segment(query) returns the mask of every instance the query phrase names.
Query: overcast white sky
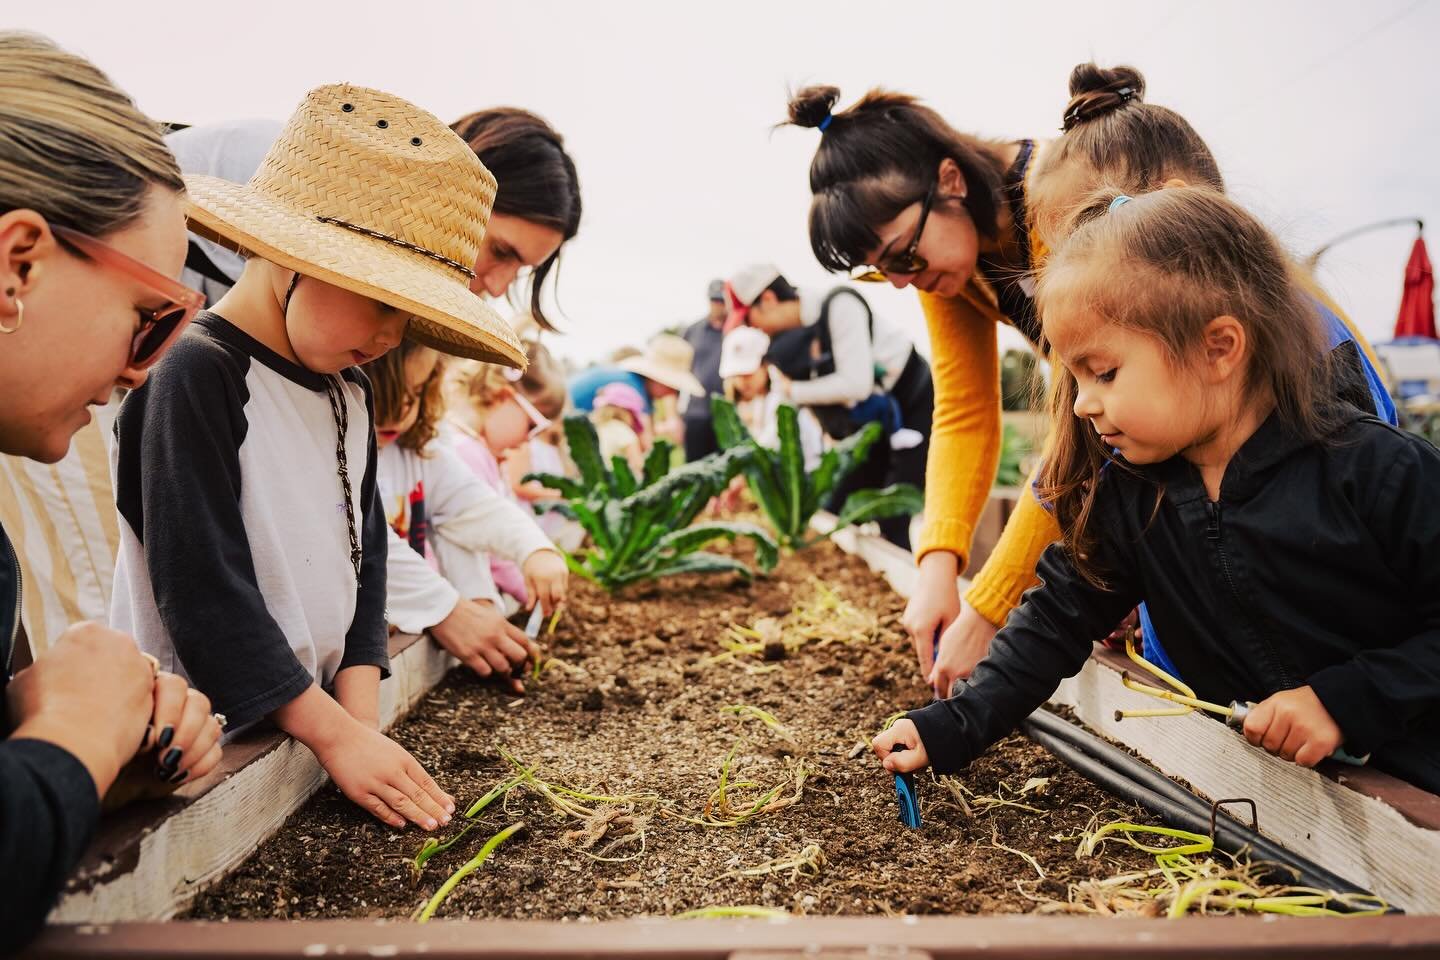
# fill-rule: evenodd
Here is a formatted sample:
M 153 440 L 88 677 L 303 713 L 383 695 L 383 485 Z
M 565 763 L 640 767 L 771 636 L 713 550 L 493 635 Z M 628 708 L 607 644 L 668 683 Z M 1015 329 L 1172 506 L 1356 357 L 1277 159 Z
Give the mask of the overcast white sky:
M 1067 74 L 1075 62 L 1130 63 L 1146 73 L 1149 100 L 1180 110 L 1209 142 L 1235 195 L 1258 212 L 1293 250 L 1304 253 L 1356 224 L 1414 215 L 1440 227 L 1440 3 L 1425 0 L 1189 2 L 866 3 L 733 0 L 714 4 L 468 0 L 204 3 L 155 0 L 127 3 L 50 0 L 6 7 L 5 25 L 36 30 L 97 62 L 155 118 L 196 123 L 247 117 L 286 118 L 307 89 L 325 82 L 348 81 L 393 91 L 449 121 L 481 106 L 520 105 L 541 113 L 564 134 L 579 168 L 586 211 L 579 236 L 566 251 L 559 290 L 570 333 L 555 347 L 581 361 L 703 312 L 706 281 L 750 260 L 773 260 L 798 283 L 825 282 L 806 241 L 807 171 L 818 133 L 770 126 L 784 116 L 787 88 L 814 81 L 839 85 L 846 104 L 875 84 L 919 94 L 962 130 L 1009 138 L 1052 136 L 1065 103 Z M 1389 337 L 1414 230 L 1399 228 L 1342 244 L 1322 262 L 1322 279 L 1373 340 Z M 866 287 L 878 309 L 923 337 L 923 325 L 914 294 Z

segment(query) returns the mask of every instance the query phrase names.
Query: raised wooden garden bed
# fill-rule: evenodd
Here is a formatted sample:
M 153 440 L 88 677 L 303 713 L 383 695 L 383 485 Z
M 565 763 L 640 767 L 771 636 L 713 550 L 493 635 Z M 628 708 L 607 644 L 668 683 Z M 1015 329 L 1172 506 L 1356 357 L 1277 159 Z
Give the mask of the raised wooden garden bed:
M 925 697 L 895 618 L 914 571 L 908 555 L 872 538 L 841 532 L 839 544 L 887 578 L 895 595 L 837 553 L 809 553 L 751 587 L 699 583 L 615 601 L 584 591 L 550 643 L 553 665 L 522 701 L 459 674 L 441 683 L 449 661 L 427 640 L 395 638 L 395 673 L 385 686 L 387 717 L 417 711 L 394 730 L 459 798 L 471 799 L 510 772 L 500 746 L 553 782 L 615 794 L 653 793 L 663 801 L 616 815 L 592 845 L 531 790 L 487 811 L 472 837 L 431 861 L 413 886 L 409 866 L 421 837 L 373 824 L 327 787 L 312 757 L 277 734 L 257 734 L 229 749 L 223 770 L 165 803 L 108 822 L 32 956 L 730 956 L 861 956 L 844 951 L 883 947 L 893 956 L 1111 956 L 1164 951 L 1173 956 L 1317 956 L 1393 947 L 1412 952 L 1440 949 L 1440 919 L 1410 916 L 1337 921 L 1258 918 L 1167 921 L 992 915 L 1037 909 L 1040 900 L 1063 900 L 1068 881 L 1116 871 L 1127 859 L 1076 861 L 1072 836 L 1097 809 L 1125 807 L 1022 738 L 1012 738 L 965 775 L 969 797 L 1017 798 L 1038 813 L 1004 805 L 968 818 L 933 789 L 925 793 L 927 826 L 915 835 L 895 823 L 893 787 L 869 756 L 850 753 L 885 717 Z M 1102 657 L 1056 693 L 1080 718 L 1211 796 L 1249 796 L 1257 801 L 1262 831 L 1410 912 L 1440 912 L 1440 800 L 1365 770 L 1318 776 L 1252 751 L 1221 725 L 1201 719 L 1105 722 L 1130 697 Z M 817 637 L 792 650 L 697 665 L 717 653 L 726 630 L 814 603 L 818 581 L 857 611 L 865 643 Z M 701 820 L 719 780 L 719 761 L 739 742 L 733 771 L 768 788 L 806 766 L 801 801 L 726 827 L 703 827 L 666 814 Z M 519 819 L 528 825 L 420 927 L 405 920 L 486 835 Z M 654 918 L 694 907 L 766 904 L 799 915 L 776 920 L 690 922 Z M 827 858 L 817 877 L 802 866 L 745 874 L 815 847 Z M 464 918 L 608 919 L 596 924 L 446 920 Z M 763 709 L 786 728 L 784 736 L 750 712 L 720 712 L 741 705 Z M 184 912 L 229 921 L 155 923 Z M 245 918 L 368 918 L 285 923 Z M 984 913 L 988 916 L 892 916 L 901 913 Z

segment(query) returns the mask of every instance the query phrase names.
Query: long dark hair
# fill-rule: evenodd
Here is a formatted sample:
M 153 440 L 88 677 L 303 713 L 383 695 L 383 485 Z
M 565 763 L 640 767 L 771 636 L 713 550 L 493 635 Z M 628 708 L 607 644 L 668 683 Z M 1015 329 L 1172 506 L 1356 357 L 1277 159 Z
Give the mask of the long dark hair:
M 1157 337 L 1180 377 L 1203 343 L 1203 330 L 1215 317 L 1233 316 L 1245 326 L 1250 351 L 1243 385 L 1248 397 L 1273 397 L 1276 416 L 1303 438 L 1315 442 L 1331 432 L 1338 416 L 1331 403 L 1333 380 L 1318 310 L 1299 285 L 1281 245 L 1258 220 L 1219 192 L 1199 186 L 1153 191 L 1112 209 L 1115 189 L 1092 195 L 1076 216 L 1066 243 L 1051 259 L 1037 285 L 1037 307 L 1047 321 L 1056 311 L 1079 308 L 1100 320 Z M 1122 468 L 1088 422 L 1074 415 L 1077 381 L 1062 364 L 1055 363 L 1051 393 L 1052 432 L 1036 490 L 1041 500 L 1052 505 L 1073 563 L 1088 580 L 1103 587 L 1104 571 L 1094 563 L 1095 536 L 1090 523 L 1103 470 Z
M 809 86 L 790 97 L 788 124 L 817 128 L 829 118 L 810 168 L 810 185 L 813 195 L 809 218 L 810 241 L 817 260 L 830 271 L 846 271 L 859 264 L 880 240 L 875 228 L 894 219 L 904 208 L 921 201 L 935 180 L 940 163 L 948 157 L 959 166 L 968 187 L 963 203 L 981 237 L 996 237 L 1004 171 L 999 144 L 959 132 L 915 97 L 879 89 L 869 91 L 855 106 L 831 115 L 841 93 L 834 86 Z
M 557 230 L 567 242 L 578 232 L 582 209 L 578 175 L 573 161 L 565 150 L 563 137 L 542 118 L 520 108 L 493 108 L 472 113 L 450 125 L 467 143 L 500 184 L 493 211 Z M 541 308 L 541 292 L 548 276 L 558 265 L 560 249 L 536 267 L 531 278 L 529 310 L 543 330 L 555 330 Z

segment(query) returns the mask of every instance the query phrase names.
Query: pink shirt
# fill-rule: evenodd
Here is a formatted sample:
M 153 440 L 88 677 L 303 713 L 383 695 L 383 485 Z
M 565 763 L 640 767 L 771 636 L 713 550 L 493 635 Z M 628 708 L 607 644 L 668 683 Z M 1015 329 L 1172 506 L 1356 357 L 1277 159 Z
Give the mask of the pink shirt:
M 512 501 L 516 499 L 508 483 L 502 475 L 498 461 L 483 440 L 470 434 L 453 421 L 447 421 L 446 426 L 454 429 L 446 430 L 453 450 L 475 475 L 501 496 Z M 497 587 L 503 592 L 511 595 L 524 604 L 528 598 L 523 574 L 516 564 L 492 556 L 490 561 L 492 576 Z

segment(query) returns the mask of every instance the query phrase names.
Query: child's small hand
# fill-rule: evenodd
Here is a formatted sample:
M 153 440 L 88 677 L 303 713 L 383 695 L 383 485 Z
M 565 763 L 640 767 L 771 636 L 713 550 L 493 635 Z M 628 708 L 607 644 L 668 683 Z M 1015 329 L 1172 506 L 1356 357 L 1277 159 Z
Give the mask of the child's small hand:
M 518 667 L 537 654 L 524 631 L 512 624 L 489 602 L 461 599 L 447 618 L 429 630 L 442 647 L 482 677 L 509 675 L 508 685 L 515 693 L 523 692 L 523 684 L 515 674 Z
M 318 759 L 345 796 L 391 826 L 401 828 L 408 820 L 428 831 L 449 823 L 455 808 L 454 800 L 440 788 L 411 755 L 387 736 L 359 722 L 349 722 L 334 738 L 314 749 Z
M 907 718 L 900 718 L 873 739 L 871 745 L 887 771 L 901 773 L 917 771 L 929 765 L 929 758 L 915 724 Z M 896 754 L 896 748 L 901 745 L 905 748 Z
M 1309 685 L 1275 694 L 1261 702 L 1250 711 L 1243 724 L 1243 734 L 1250 743 L 1302 766 L 1313 767 L 1340 747 L 1345 739 L 1342 732 Z
M 569 571 L 564 559 L 558 552 L 551 550 L 537 550 L 526 559 L 522 567 L 528 601 L 526 609 L 533 609 L 537 601 L 546 615 L 550 615 L 565 602 L 568 585 Z

